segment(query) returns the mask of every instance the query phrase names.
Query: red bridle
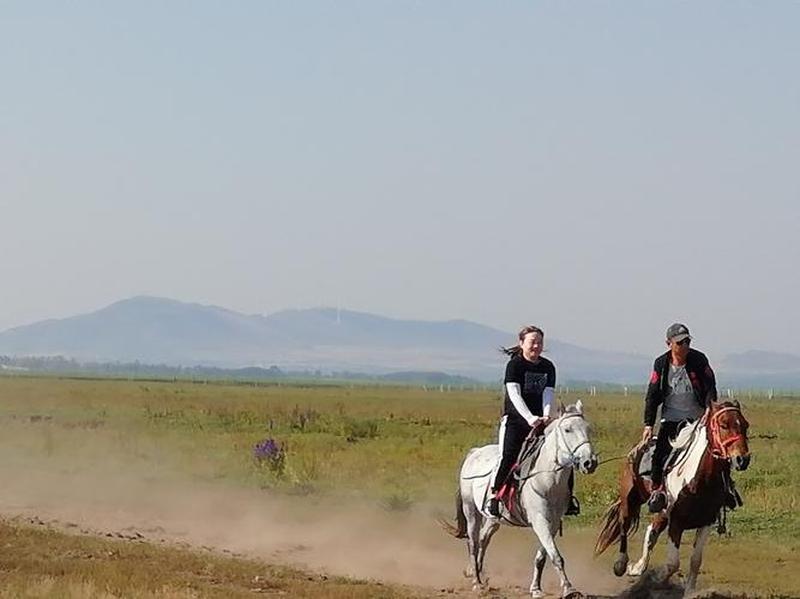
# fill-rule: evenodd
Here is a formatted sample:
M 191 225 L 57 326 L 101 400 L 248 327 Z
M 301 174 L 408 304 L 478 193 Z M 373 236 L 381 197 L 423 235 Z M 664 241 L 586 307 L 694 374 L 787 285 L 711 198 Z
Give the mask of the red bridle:
M 719 419 L 722 414 L 731 411 L 737 412 L 740 419 L 741 419 L 740 430 L 746 430 L 749 424 L 742 414 L 740 408 L 733 406 L 726 406 L 718 410 L 713 411 L 708 419 L 708 424 L 711 434 L 711 444 L 712 454 L 716 457 L 724 459 L 731 459 L 728 455 L 728 447 L 747 437 L 740 432 L 723 440 L 720 433 L 720 424 Z

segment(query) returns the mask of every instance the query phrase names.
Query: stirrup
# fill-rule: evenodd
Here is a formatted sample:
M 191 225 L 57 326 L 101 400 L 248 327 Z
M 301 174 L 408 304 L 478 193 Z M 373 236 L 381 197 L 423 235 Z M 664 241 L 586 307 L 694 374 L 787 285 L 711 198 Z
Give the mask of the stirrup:
M 578 499 L 572 494 L 569 499 L 567 509 L 565 513 L 566 516 L 575 516 L 580 515 L 581 508 Z

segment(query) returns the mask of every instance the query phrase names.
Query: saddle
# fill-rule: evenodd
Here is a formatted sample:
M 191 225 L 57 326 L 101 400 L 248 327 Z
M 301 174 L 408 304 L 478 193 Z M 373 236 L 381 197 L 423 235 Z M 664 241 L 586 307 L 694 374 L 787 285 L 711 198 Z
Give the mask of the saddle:
M 635 470 L 639 476 L 650 481 L 653 465 L 653 457 L 656 443 L 656 439 L 651 439 L 645 446 L 635 447 L 633 451 Z M 665 460 L 663 472 L 665 477 L 677 461 L 680 456 L 687 448 L 673 448 Z
M 526 438 L 521 448 L 516 462 L 512 467 L 506 480 L 497 493 L 497 497 L 506 508 L 506 513 L 501 515 L 512 524 L 523 526 L 528 526 L 521 514 L 518 498 L 521 486 L 530 476 L 544 442 L 544 435 Z
M 657 439 L 653 438 L 645 445 L 637 445 L 629 452 L 628 457 L 632 464 L 634 469 L 638 476 L 649 481 L 652 473 L 652 459 Z M 666 458 L 663 471 L 665 480 L 671 470 L 682 461 L 692 445 L 693 434 L 686 439 L 684 444 L 673 448 Z M 725 478 L 725 488 L 726 492 L 725 507 L 731 511 L 743 505 L 743 501 L 729 473 Z
M 629 460 L 631 458 L 636 474 L 645 479 L 650 480 L 652 471 L 653 459 L 656 443 L 656 439 L 652 437 L 647 444 L 635 446 L 629 454 Z M 691 446 L 691 437 L 688 437 L 686 441 L 683 445 L 673 448 L 668 455 L 665 460 L 663 471 L 665 477 L 675 465 L 679 463 L 682 457 L 687 453 Z

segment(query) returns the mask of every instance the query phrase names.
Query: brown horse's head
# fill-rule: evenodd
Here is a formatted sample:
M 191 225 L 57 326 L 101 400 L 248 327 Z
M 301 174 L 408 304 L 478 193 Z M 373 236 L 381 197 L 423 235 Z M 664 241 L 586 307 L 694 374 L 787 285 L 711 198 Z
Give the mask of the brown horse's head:
M 749 424 L 743 415 L 738 401 L 728 402 L 712 403 L 707 416 L 708 427 L 710 431 L 711 447 L 713 452 L 721 458 L 729 459 L 736 470 L 746 470 L 750 461 L 750 455 L 747 436 Z

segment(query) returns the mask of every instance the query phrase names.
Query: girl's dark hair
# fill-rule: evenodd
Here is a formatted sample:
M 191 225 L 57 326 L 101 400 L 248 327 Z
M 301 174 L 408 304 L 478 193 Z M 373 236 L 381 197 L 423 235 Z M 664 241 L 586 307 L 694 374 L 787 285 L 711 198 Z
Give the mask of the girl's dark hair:
M 528 333 L 539 333 L 544 339 L 544 331 L 539 327 L 532 325 L 528 325 L 521 329 L 518 334 L 518 340 L 522 341 Z M 512 346 L 499 348 L 501 352 L 509 356 L 521 355 L 522 350 L 518 344 Z

